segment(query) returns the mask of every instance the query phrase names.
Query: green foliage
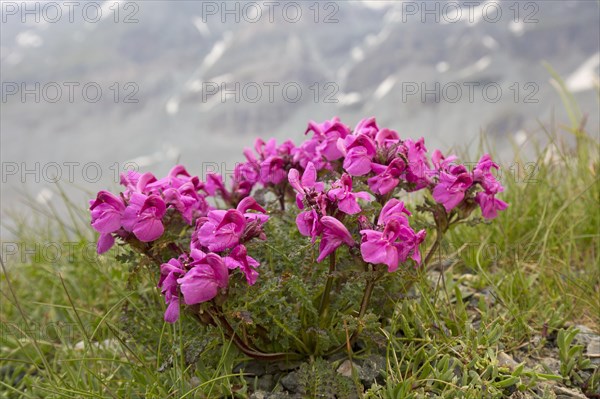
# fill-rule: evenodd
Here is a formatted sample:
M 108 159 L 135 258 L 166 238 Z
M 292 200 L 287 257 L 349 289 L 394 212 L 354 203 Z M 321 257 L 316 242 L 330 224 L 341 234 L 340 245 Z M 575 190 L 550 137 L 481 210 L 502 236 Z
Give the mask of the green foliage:
M 257 242 L 252 244 L 251 249 L 258 259 L 262 260 L 260 270 L 261 276 L 254 286 L 249 287 L 240 279 L 230 287 L 227 300 L 223 306 L 225 314 L 237 322 L 234 327 L 248 337 L 252 337 L 257 347 L 272 352 L 293 352 L 315 355 L 324 354 L 336 347 L 343 346 L 346 340 L 346 333 L 360 327 L 373 333 L 378 332 L 377 318 L 369 313 L 359 319 L 356 312 L 362 298 L 367 272 L 357 271 L 354 256 L 346 251 L 338 251 L 337 264 L 330 305 L 320 315 L 319 308 L 329 273 L 325 264 L 314 263 L 315 249 L 298 233 L 293 216 L 288 218 L 272 218 L 266 229 L 267 236 L 272 237 L 267 243 Z M 388 304 L 387 309 L 392 309 L 392 304 Z M 388 317 L 383 313 L 380 317 Z
M 573 345 L 573 341 L 580 331 L 577 329 L 572 327 L 566 330 L 562 329 L 559 330 L 557 338 L 557 344 L 559 351 L 559 358 L 561 363 L 560 368 L 560 372 L 562 376 L 569 385 L 575 382 L 580 386 L 584 382 L 577 373 L 577 371 L 589 369 L 593 368 L 591 361 L 583 356 L 583 345 L 577 344 Z
M 317 359 L 312 362 L 303 363 L 297 371 L 297 377 L 299 385 L 299 391 L 304 397 L 313 398 L 331 397 L 346 398 L 350 397 L 351 393 L 355 391 L 351 380 L 343 377 L 337 373 L 330 363 L 322 359 Z

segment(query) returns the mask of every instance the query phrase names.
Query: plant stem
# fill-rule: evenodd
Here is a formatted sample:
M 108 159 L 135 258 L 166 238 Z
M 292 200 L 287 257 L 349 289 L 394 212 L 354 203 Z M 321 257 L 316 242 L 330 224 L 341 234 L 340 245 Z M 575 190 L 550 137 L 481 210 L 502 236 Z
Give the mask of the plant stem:
M 429 250 L 423 262 L 423 268 L 426 269 L 431 259 L 437 250 L 441 242 L 441 241 L 443 234 L 438 230 L 436 230 L 436 237 L 435 241 Z
M 226 334 L 241 352 L 254 359 L 272 361 L 291 359 L 301 359 L 303 356 L 297 353 L 285 352 L 267 353 L 251 347 L 244 342 L 237 334 L 223 314 L 217 309 L 207 311 L 211 316 L 217 325 L 221 326 L 225 331 Z
M 376 283 L 379 279 L 380 278 L 378 278 L 371 280 L 367 281 L 365 288 L 365 291 L 362 299 L 358 317 L 361 318 L 364 316 L 368 307 L 370 299 L 371 296 Z
M 326 310 L 329 306 L 330 300 L 330 294 L 333 283 L 334 278 L 333 274 L 336 268 L 336 261 L 335 250 L 329 257 L 329 273 L 321 300 L 319 308 L 319 321 L 322 318 Z
M 435 241 L 429 250 L 423 262 L 423 268 L 426 269 L 431 259 L 437 250 L 440 245 L 444 235 L 450 228 L 460 222 L 460 217 L 456 218 L 457 214 L 453 214 L 450 218 L 448 224 L 443 228 L 438 226 L 436 230 L 436 237 Z
M 367 310 L 373 290 L 376 284 L 381 278 L 384 274 L 379 273 L 375 278 L 368 279 L 366 284 L 365 289 L 359 310 L 358 317 L 360 319 L 363 317 Z M 344 349 L 347 346 L 352 346 L 358 338 L 359 335 L 362 331 L 362 327 L 359 325 L 349 338 L 342 344 L 326 353 L 324 356 L 329 356 Z
M 278 198 L 281 210 L 281 211 L 285 211 L 285 187 L 281 189 L 280 189 L 278 193 Z

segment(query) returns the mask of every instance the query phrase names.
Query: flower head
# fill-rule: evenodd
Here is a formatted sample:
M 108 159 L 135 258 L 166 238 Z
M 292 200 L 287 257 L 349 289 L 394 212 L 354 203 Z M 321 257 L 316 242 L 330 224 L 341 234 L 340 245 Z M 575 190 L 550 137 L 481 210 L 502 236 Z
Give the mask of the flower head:
M 317 142 L 316 147 L 317 152 L 328 160 L 331 161 L 339 159 L 343 156 L 342 152 L 338 149 L 337 144 L 338 139 L 343 138 L 350 134 L 350 129 L 339 121 L 339 118 L 335 117 L 331 120 L 319 124 L 313 121 L 310 121 L 305 134 L 311 131 L 314 133 L 313 139 Z
M 323 192 L 324 188 L 324 183 L 316 181 L 317 173 L 315 166 L 312 162 L 308 162 L 305 170 L 300 180 L 300 172 L 296 169 L 291 169 L 288 174 L 288 180 L 290 184 L 295 190 L 297 192 L 296 199 L 297 205 L 299 209 L 304 209 L 303 200 L 314 197 L 315 194 Z
M 437 202 L 442 204 L 446 210 L 448 212 L 454 208 L 464 199 L 466 191 L 472 186 L 473 182 L 472 176 L 466 170 L 463 166 L 458 166 L 450 169 L 450 173 L 444 172 L 440 172 L 439 181 L 433 190 L 433 197 Z
M 321 262 L 326 257 L 333 252 L 344 243 L 351 247 L 355 245 L 355 242 L 348 230 L 339 220 L 330 216 L 325 216 L 320 219 L 320 222 L 323 226 L 323 230 L 320 245 L 320 253 L 317 262 Z
M 177 279 L 185 304 L 191 305 L 208 301 L 212 299 L 218 294 L 218 290 L 228 287 L 229 276 L 227 267 L 220 256 L 213 253 L 209 253 L 200 259 L 195 261 L 190 264 L 191 268 L 183 277 Z
M 179 278 L 185 274 L 185 269 L 182 261 L 184 257 L 180 257 L 180 259 L 170 259 L 167 263 L 163 263 L 160 268 L 161 276 L 158 285 L 164 297 L 167 307 L 164 317 L 165 321 L 173 324 L 179 317 L 179 292 L 177 280 Z
M 351 176 L 361 176 L 371 172 L 371 163 L 376 153 L 376 145 L 372 138 L 365 134 L 361 134 L 359 135 L 349 135 L 344 139 L 338 139 L 337 146 L 344 155 L 343 167 Z
M 224 258 L 225 265 L 230 269 L 239 268 L 244 274 L 249 285 L 254 285 L 258 276 L 258 272 L 254 269 L 260 265 L 260 263 L 248 255 L 246 247 L 243 245 L 238 245 L 230 252 L 228 256 Z
M 410 226 L 407 218 L 410 214 L 402 202 L 392 198 L 382 209 L 378 221 L 378 226 L 377 230 L 371 229 L 362 229 L 360 232 L 362 236 L 362 242 L 360 247 L 363 260 L 370 263 L 387 265 L 389 273 L 397 270 L 399 263 L 404 263 L 409 257 L 419 264 L 421 260 L 419 246 L 425 240 L 425 231 L 422 230 L 416 234 Z
M 239 242 L 245 227 L 246 221 L 242 213 L 235 209 L 231 209 L 226 211 L 222 210 L 214 210 L 209 212 L 207 218 L 201 218 L 197 236 L 198 242 L 203 246 L 214 252 L 222 251 L 236 246 Z
M 326 194 L 331 201 L 337 201 L 337 204 L 340 211 L 350 215 L 358 213 L 362 210 L 361 209 L 357 202 L 357 199 L 361 199 L 367 201 L 371 201 L 371 196 L 366 192 L 352 192 L 353 186 L 352 176 L 344 173 L 340 179 L 333 183 L 333 188 Z
M 478 192 L 475 197 L 475 202 L 477 202 L 481 208 L 482 214 L 486 219 L 493 219 L 497 217 L 497 211 L 501 211 L 505 210 L 509 205 L 505 202 L 496 198 L 494 194 L 489 194 L 485 192 Z
M 154 194 L 147 196 L 143 194 L 133 193 L 129 203 L 123 214 L 123 226 L 126 231 L 133 232 L 138 239 L 143 242 L 148 242 L 156 240 L 163 234 L 164 230 L 162 219 L 166 211 L 166 205 L 162 198 Z

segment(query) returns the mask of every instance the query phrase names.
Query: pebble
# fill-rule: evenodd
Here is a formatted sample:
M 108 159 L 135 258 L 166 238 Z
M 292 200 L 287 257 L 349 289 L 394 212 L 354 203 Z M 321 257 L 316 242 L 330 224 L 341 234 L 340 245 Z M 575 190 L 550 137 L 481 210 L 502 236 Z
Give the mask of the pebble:
M 560 375 L 560 362 L 558 359 L 547 357 L 540 359 L 541 363 L 545 364 L 554 374 Z
M 587 396 L 586 396 L 579 392 L 575 390 L 568 388 L 556 385 L 552 388 L 554 389 L 554 393 L 557 395 L 557 399 L 570 399 L 574 398 L 579 399 L 588 399 Z
M 509 355 L 502 351 L 500 352 L 499 352 L 497 356 L 498 364 L 501 367 L 506 367 L 510 369 L 510 370 L 514 370 L 519 364 Z
M 292 392 L 296 392 L 299 390 L 300 386 L 298 378 L 298 372 L 294 371 L 288 374 L 280 380 L 281 385 L 289 391 Z
M 250 374 L 254 376 L 261 376 L 265 374 L 266 368 L 264 362 L 261 362 L 252 360 L 250 361 L 241 363 L 237 365 L 233 368 L 233 373 L 236 374 L 240 373 L 242 371 L 247 374 Z
M 337 369 L 337 373 L 338 373 L 345 377 L 352 378 L 353 368 L 357 374 L 360 374 L 362 370 L 361 367 L 349 360 L 345 360 L 345 361 L 341 363 L 339 367 Z
M 600 336 L 594 336 L 587 345 L 586 350 L 586 355 L 593 360 L 592 361 L 592 362 L 596 363 L 600 362 Z M 597 362 L 594 362 L 594 360 L 597 360 Z
M 363 361 L 358 374 L 362 384 L 368 388 L 375 382 L 379 383 L 384 384 L 384 380 L 381 376 L 385 373 L 386 367 L 386 360 L 384 356 L 378 355 L 371 355 Z

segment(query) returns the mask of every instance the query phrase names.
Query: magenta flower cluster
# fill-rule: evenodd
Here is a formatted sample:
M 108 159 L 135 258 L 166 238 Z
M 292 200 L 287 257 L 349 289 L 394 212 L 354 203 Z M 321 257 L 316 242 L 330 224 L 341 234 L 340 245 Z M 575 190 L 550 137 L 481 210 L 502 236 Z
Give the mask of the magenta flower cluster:
M 132 234 L 139 240 L 143 242 L 149 242 L 157 240 L 164 233 L 164 225 L 163 221 L 168 209 L 172 209 L 181 214 L 182 218 L 189 224 L 197 217 L 206 213 L 209 208 L 204 196 L 200 192 L 204 185 L 197 176 L 192 177 L 182 165 L 177 165 L 169 172 L 168 176 L 160 180 L 150 173 L 141 174 L 133 171 L 121 175 L 121 184 L 127 188 L 118 196 L 106 191 L 99 191 L 96 199 L 90 201 L 91 221 L 92 227 L 101 234 L 96 248 L 99 253 L 104 253 L 114 245 L 115 236 L 124 238 Z
M 409 260 L 421 264 L 420 246 L 425 240 L 426 230 L 415 231 L 409 224 L 411 214 L 397 197 L 401 191 L 412 192 L 423 190 L 430 192 L 439 209 L 450 216 L 455 210 L 468 213 L 478 204 L 485 219 L 495 218 L 508 204 L 495 197 L 504 189 L 492 172 L 499 168 L 486 153 L 471 172 L 454 157 L 445 157 L 436 149 L 429 159 L 423 140 L 401 139 L 397 132 L 378 126 L 374 118 L 364 119 L 352 130 L 337 118 L 321 123 L 310 122 L 305 133 L 313 135 L 298 146 L 288 140 L 278 146 L 274 138 L 266 142 L 257 138 L 253 149 L 244 150 L 246 161 L 236 165 L 232 179 L 227 185 L 219 174 L 208 173 L 205 182 L 187 172 L 183 166 L 175 166 L 165 178 L 159 179 L 149 173 L 128 172 L 120 178 L 125 190 L 118 196 L 102 190 L 90 204 L 93 228 L 100 233 L 97 249 L 100 254 L 111 248 L 117 237 L 126 243 L 133 239 L 146 244 L 159 240 L 177 214 L 192 230 L 189 249 L 162 265 L 159 286 L 167 304 L 165 320 L 173 323 L 179 316 L 180 302 L 191 305 L 209 301 L 227 289 L 231 272 L 238 269 L 250 286 L 258 279 L 259 262 L 248 255 L 246 243 L 255 238 L 267 240 L 263 227 L 269 218 L 266 210 L 250 195 L 258 184 L 275 195 L 284 209 L 286 199 L 294 199 L 300 212 L 295 219 L 298 231 L 315 243 L 319 240 L 319 254 L 316 261 L 321 262 L 343 246 L 359 249 L 363 262 L 375 265 L 385 265 L 390 273 Z M 210 205 L 209 197 L 219 197 L 229 209 L 217 209 Z
M 168 306 L 165 315 L 165 321 L 174 322 L 179 318 L 179 292 L 183 297 L 183 302 L 188 306 L 208 301 L 216 297 L 220 289 L 227 289 L 230 269 L 240 269 L 249 285 L 253 285 L 257 280 L 259 262 L 248 255 L 244 243 L 256 237 L 266 239 L 262 227 L 268 219 L 266 212 L 252 197 L 245 197 L 235 209 L 223 210 L 210 210 L 207 215 L 197 219 L 195 231 L 193 231 L 189 254 L 185 253 L 178 258 L 161 265 L 161 278 L 158 285 Z
M 435 201 L 443 205 L 447 213 L 472 199 L 479 204 L 484 218 L 496 218 L 498 210 L 504 210 L 508 205 L 494 196 L 503 189 L 490 170 L 499 168 L 487 154 L 483 156 L 473 171 L 469 172 L 464 165 L 457 164 L 454 156 L 445 158 L 437 149 L 429 162 L 423 138 L 416 141 L 400 139 L 396 131 L 385 128 L 379 128 L 374 118 L 364 119 L 352 131 L 336 118 L 321 124 L 310 122 L 306 133 L 312 132 L 313 136 L 292 153 L 299 164 L 304 170 L 302 174 L 295 168 L 290 169 L 288 176 L 290 185 L 295 189 L 297 206 L 302 210 L 296 220 L 300 233 L 311 238 L 313 243 L 321 236 L 318 263 L 343 244 L 352 247 L 357 245 L 347 227 L 342 222 L 346 215 L 355 215 L 361 212 L 359 201 L 368 202 L 377 199 L 383 206 L 376 224 L 372 226 L 364 214 L 358 217 L 361 238 L 360 249 L 363 260 L 373 264 L 385 264 L 390 272 L 397 270 L 399 264 L 411 259 L 418 264 L 421 260 L 419 245 L 425 240 L 425 230 L 415 232 L 410 226 L 408 220 L 410 213 L 394 195 L 400 189 L 411 192 L 423 189 L 431 190 Z M 329 191 L 325 189 L 325 182 L 316 181 L 319 170 L 328 170 L 342 175 L 331 184 Z M 352 190 L 356 180 L 365 183 L 371 192 Z M 484 190 L 476 192 L 478 186 Z

